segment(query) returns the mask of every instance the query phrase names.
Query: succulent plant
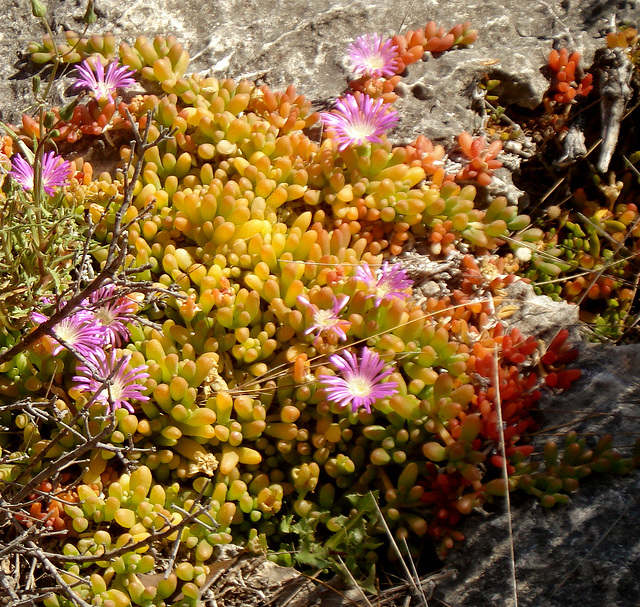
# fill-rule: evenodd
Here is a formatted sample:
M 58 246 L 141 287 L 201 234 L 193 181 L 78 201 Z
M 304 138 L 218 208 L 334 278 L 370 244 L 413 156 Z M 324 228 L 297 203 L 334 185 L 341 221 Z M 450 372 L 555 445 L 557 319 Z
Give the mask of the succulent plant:
M 322 118 L 335 132 L 315 142 L 309 130 L 321 117 L 292 86 L 281 94 L 264 86 L 186 73 L 189 56 L 171 35 L 119 46 L 120 61 L 164 92 L 119 101 L 97 100 L 76 107 L 69 120 L 24 121 L 15 138 L 38 145 L 45 127 L 70 144 L 79 136 L 107 137 L 117 127 L 138 143 L 120 147 L 120 170 L 96 174 L 91 163 L 76 158 L 73 174 L 58 201 L 86 215 L 94 271 L 102 276 L 123 225 L 127 225 L 121 270 L 126 293 L 108 283 L 80 302 L 88 309 L 67 319 L 96 329 L 87 343 L 68 339 L 54 329 L 0 368 L 1 422 L 14 430 L 3 449 L 11 455 L 0 469 L 2 482 L 34 482 L 22 497 L 33 501 L 14 515 L 17 525 L 49 525 L 66 533 L 56 542 L 62 579 L 82 600 L 105 605 L 199 605 L 214 565 L 214 546 L 230 542 L 269 546 L 288 565 L 296 548 L 299 562 L 329 568 L 336 553 L 349 551 L 349 567 L 364 574 L 373 562 L 381 533 L 375 500 L 398 538 L 431 537 L 442 555 L 463 537 L 457 523 L 475 508 L 517 487 L 536 495 L 545 506 L 564 501 L 591 470 L 628 471 L 638 459 L 618 457 L 605 438 L 591 453 L 577 436 L 569 435 L 561 458 L 553 445 L 544 448 L 545 469 L 532 461 L 535 406 L 543 388 L 567 389 L 581 372 L 568 366 L 577 355 L 563 330 L 546 346 L 502 325 L 494 310 L 516 277 L 505 270 L 508 259 L 491 254 L 500 247 L 531 251 L 530 272 L 552 275 L 595 261 L 598 235 L 617 242 L 635 235 L 634 203 L 590 214 L 582 229 L 568 216 L 551 241 L 502 196 L 480 208 L 476 188 L 488 185 L 503 143 L 463 133 L 458 140 L 467 164 L 456 174 L 446 174 L 444 149 L 421 136 L 407 146 L 392 146 L 383 133 L 397 117 L 391 107 L 397 74 L 427 51 L 436 53 L 476 40 L 468 23 L 446 31 L 430 22 L 424 29 L 391 39 L 399 52 L 394 74 L 369 70 L 338 107 L 382 121 L 365 134 L 360 123 L 345 135 L 336 112 Z M 402 251 L 419 241 L 433 258 L 455 257 L 455 282 L 441 297 L 412 298 L 412 275 L 402 267 Z M 91 56 L 105 66 L 117 58 L 113 36 L 83 38 L 71 33 L 58 48 L 51 39 L 28 46 L 34 60 L 78 62 Z M 69 452 L 82 453 L 87 462 L 56 480 L 39 478 Z M 3 349 L 21 340 L 20 328 L 4 322 L 0 336 Z M 558 55 L 556 72 L 568 74 L 578 60 Z M 67 592 L 45 599 L 46 606 L 73 604 Z M 501 403 L 506 460 L 501 456 L 497 404 Z M 57 304 L 37 292 L 37 304 L 50 313 Z M 153 286 L 163 297 L 154 299 L 133 295 Z M 60 282 L 62 301 L 73 292 L 67 279 Z M 578 249 L 577 259 L 548 261 Z M 577 276 L 565 289 L 578 295 Z M 506 485 L 498 475 L 505 466 L 510 477 Z M 12 406 L 25 410 L 12 418 Z

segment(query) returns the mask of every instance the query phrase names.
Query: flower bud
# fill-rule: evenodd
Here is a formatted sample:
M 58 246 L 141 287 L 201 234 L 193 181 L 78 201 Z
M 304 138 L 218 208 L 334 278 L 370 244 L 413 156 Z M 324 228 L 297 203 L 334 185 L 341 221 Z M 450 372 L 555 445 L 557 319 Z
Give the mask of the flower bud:
M 36 95 L 40 92 L 41 79 L 39 75 L 35 75 L 32 79 L 32 90 L 34 95 Z
M 34 17 L 41 18 L 45 18 L 47 10 L 45 5 L 39 0 L 31 0 L 32 13 Z
M 97 18 L 94 9 L 93 4 L 94 4 L 93 0 L 88 0 L 86 10 L 83 19 L 84 23 L 88 24 L 92 24 L 96 22 Z
M 78 103 L 79 99 L 75 99 L 70 103 L 65 105 L 59 110 L 59 114 L 61 119 L 66 122 L 70 121 L 73 116 L 74 111 Z
M 44 120 L 44 124 L 45 128 L 50 129 L 54 124 L 56 119 L 55 115 L 52 111 L 48 111 L 45 113 Z

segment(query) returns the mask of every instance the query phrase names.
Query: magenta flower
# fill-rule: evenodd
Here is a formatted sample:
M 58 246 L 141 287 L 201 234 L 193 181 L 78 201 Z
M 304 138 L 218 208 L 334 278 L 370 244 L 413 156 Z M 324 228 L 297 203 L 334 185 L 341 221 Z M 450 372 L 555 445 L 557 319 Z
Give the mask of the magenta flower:
M 109 284 L 93 292 L 89 298 L 83 302 L 84 306 L 89 308 L 98 324 L 103 329 L 105 345 L 111 345 L 118 348 L 123 341 L 128 341 L 130 334 L 126 324 L 129 319 L 128 317 L 136 311 L 136 304 L 126 297 L 114 297 L 117 287 L 113 284 Z
M 370 35 L 359 36 L 349 48 L 349 56 L 354 72 L 366 76 L 377 78 L 383 77 L 388 78 L 395 75 L 398 64 L 396 59 L 397 55 L 397 46 L 392 43 L 391 38 L 384 41 L 378 34 Z
M 69 175 L 71 167 L 71 163 L 66 161 L 61 157 L 51 151 L 44 154 L 42 160 L 42 169 L 41 176 L 43 188 L 47 195 L 52 196 L 55 194 L 55 187 L 62 186 L 69 183 Z M 25 190 L 32 191 L 34 187 L 34 167 L 17 154 L 12 160 L 13 168 L 9 174 L 20 183 Z
M 76 88 L 87 87 L 98 101 L 105 100 L 112 102 L 114 97 L 117 93 L 117 89 L 133 85 L 136 81 L 132 76 L 135 72 L 129 69 L 125 66 L 118 66 L 117 62 L 110 63 L 105 74 L 104 66 L 97 59 L 90 64 L 89 60 L 85 60 L 76 68 L 80 75 L 73 86 Z
M 394 395 L 398 390 L 398 383 L 394 381 L 383 382 L 393 371 L 389 369 L 384 370 L 384 361 L 373 351 L 364 346 L 361 352 L 361 356 L 359 362 L 353 354 L 346 350 L 341 354 L 335 354 L 329 357 L 329 361 L 338 369 L 340 375 L 336 376 L 326 375 L 320 375 L 318 378 L 323 385 L 327 399 L 342 407 L 351 404 L 352 412 L 356 412 L 360 407 L 364 408 L 367 412 L 371 412 L 371 406 L 375 401 Z
M 55 338 L 60 338 L 63 342 L 78 351 L 82 356 L 89 357 L 101 352 L 104 345 L 104 332 L 91 313 L 87 311 L 79 311 L 65 318 L 53 327 L 51 336 L 59 342 L 51 354 L 55 356 L 61 352 L 65 346 Z M 36 323 L 41 324 L 49 319 L 39 312 L 32 312 L 29 317 Z
M 322 114 L 323 123 L 335 132 L 335 138 L 339 145 L 339 150 L 342 151 L 350 145 L 363 145 L 365 141 L 374 142 L 381 142 L 380 138 L 384 133 L 395 125 L 399 117 L 395 110 L 387 108 L 382 99 L 375 100 L 366 95 L 355 96 L 350 94 L 336 102 L 336 108 L 331 112 Z
M 406 272 L 399 264 L 390 265 L 385 261 L 379 269 L 374 277 L 369 265 L 359 266 L 356 271 L 356 277 L 364 282 L 370 291 L 366 298 L 372 298 L 377 307 L 383 299 L 394 297 L 405 299 L 410 296 L 404 291 L 413 285 Z
M 73 381 L 78 383 L 76 387 L 80 392 L 91 392 L 95 397 L 95 402 L 107 405 L 107 413 L 123 407 L 133 414 L 134 410 L 129 400 L 149 400 L 148 396 L 144 395 L 145 386 L 140 382 L 149 377 L 146 365 L 128 369 L 132 353 L 126 353 L 120 359 L 116 359 L 116 353 L 113 349 L 106 352 L 100 350 L 90 360 L 92 368 L 84 364 L 78 365 L 76 371 L 78 375 L 73 377 Z
M 347 340 L 346 332 L 352 323 L 339 317 L 340 311 L 345 307 L 349 300 L 347 295 L 341 294 L 336 298 L 334 295 L 334 302 L 330 310 L 320 309 L 317 305 L 313 304 L 303 295 L 298 296 L 297 300 L 299 304 L 306 307 L 307 311 L 307 315 L 311 315 L 311 323 L 304 332 L 305 336 L 317 330 L 319 335 L 323 333 L 333 333 L 338 336 L 340 340 Z

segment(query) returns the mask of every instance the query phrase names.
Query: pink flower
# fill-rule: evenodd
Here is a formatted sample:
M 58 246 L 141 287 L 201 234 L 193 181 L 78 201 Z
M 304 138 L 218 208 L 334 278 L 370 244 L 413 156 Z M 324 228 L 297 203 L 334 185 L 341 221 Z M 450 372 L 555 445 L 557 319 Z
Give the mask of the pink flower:
M 69 181 L 69 175 L 71 167 L 71 163 L 66 161 L 51 150 L 43 155 L 41 176 L 43 188 L 47 195 L 52 196 L 55 194 L 55 187 L 66 185 Z M 17 155 L 12 160 L 13 168 L 9 174 L 20 183 L 25 190 L 32 191 L 34 187 L 34 168 L 21 156 Z
M 126 324 L 130 315 L 136 311 L 136 304 L 126 297 L 116 297 L 117 287 L 113 284 L 109 284 L 93 292 L 89 298 L 83 302 L 84 306 L 89 308 L 98 324 L 103 329 L 105 344 L 119 347 L 122 342 L 129 339 L 130 334 Z
M 51 332 L 54 339 L 59 339 L 79 352 L 82 356 L 89 357 L 101 352 L 104 345 L 103 329 L 97 324 L 93 315 L 87 311 L 79 311 L 65 318 L 54 326 Z M 29 317 L 36 323 L 41 324 L 49 319 L 48 317 L 38 312 L 32 312 Z M 61 352 L 65 346 L 60 341 L 52 352 L 54 356 Z
M 135 72 L 129 69 L 125 66 L 118 66 L 117 62 L 110 63 L 105 74 L 104 66 L 97 60 L 90 62 L 86 60 L 76 67 L 80 75 L 73 86 L 76 88 L 88 87 L 90 91 L 98 101 L 105 100 L 113 103 L 113 98 L 117 93 L 117 89 L 133 85 L 136 81 L 132 76 Z
M 339 317 L 340 311 L 345 307 L 349 300 L 347 295 L 341 294 L 336 298 L 334 295 L 334 302 L 330 310 L 320 309 L 317 305 L 313 304 L 303 295 L 298 296 L 297 300 L 299 304 L 307 308 L 307 315 L 311 315 L 311 322 L 304 332 L 306 335 L 318 330 L 319 335 L 323 333 L 332 333 L 338 336 L 343 341 L 347 339 L 346 332 L 352 323 Z
M 377 353 L 364 346 L 359 362 L 352 353 L 346 350 L 341 354 L 335 354 L 329 357 L 329 361 L 338 369 L 339 376 L 322 375 L 318 377 L 324 388 L 327 399 L 341 406 L 351 404 L 352 412 L 356 412 L 360 407 L 364 408 L 367 412 L 371 412 L 371 405 L 378 400 L 392 396 L 398 391 L 398 383 L 393 381 L 383 382 L 393 371 L 389 369 L 384 370 L 384 363 Z
M 350 145 L 363 145 L 366 141 L 373 142 L 381 142 L 380 136 L 395 125 L 399 117 L 395 110 L 387 108 L 382 99 L 375 100 L 366 95 L 355 96 L 350 94 L 336 102 L 336 108 L 330 113 L 322 113 L 322 118 L 326 126 L 334 131 L 336 141 L 338 142 L 340 152 Z
M 95 397 L 95 402 L 106 404 L 108 413 L 120 408 L 125 408 L 133 414 L 134 410 L 129 400 L 149 400 L 148 396 L 144 395 L 145 386 L 140 382 L 149 377 L 146 364 L 132 369 L 127 369 L 131 358 L 131 353 L 125 353 L 120 359 L 116 359 L 116 353 L 114 349 L 107 352 L 100 350 L 89 361 L 92 368 L 84 364 L 78 365 L 76 371 L 78 375 L 73 377 L 73 381 L 78 383 L 77 389 L 82 392 L 91 392 Z
M 371 293 L 366 298 L 373 298 L 375 305 L 378 306 L 383 299 L 394 297 L 405 299 L 410 296 L 404 291 L 413 285 L 406 272 L 399 264 L 390 265 L 385 261 L 374 277 L 369 265 L 359 266 L 356 271 L 356 277 L 365 282 Z
M 396 60 L 397 54 L 397 46 L 392 44 L 391 38 L 384 41 L 378 34 L 370 35 L 369 34 L 358 37 L 349 49 L 349 56 L 354 72 L 366 76 L 377 78 L 383 77 L 388 78 L 395 75 L 398 64 Z

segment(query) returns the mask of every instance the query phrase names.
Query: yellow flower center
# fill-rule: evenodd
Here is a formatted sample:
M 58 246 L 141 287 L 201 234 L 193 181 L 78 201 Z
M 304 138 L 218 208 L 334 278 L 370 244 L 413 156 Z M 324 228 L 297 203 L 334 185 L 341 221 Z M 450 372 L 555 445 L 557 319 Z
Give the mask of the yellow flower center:
M 375 130 L 370 125 L 362 124 L 355 124 L 357 125 L 350 124 L 346 129 L 349 138 L 359 145 L 363 144 L 370 136 L 374 134 Z
M 371 382 L 363 378 L 359 377 L 356 377 L 348 380 L 349 390 L 354 396 L 359 397 L 365 397 L 370 395 L 372 390 Z
M 108 307 L 104 306 L 99 308 L 94 311 L 94 315 L 99 322 L 104 326 L 110 326 L 114 321 L 116 317 Z
M 106 386 L 104 392 L 106 396 L 110 393 L 113 401 L 116 402 L 122 399 L 124 392 L 125 387 L 121 379 L 116 374 L 116 377 L 112 378 L 110 388 L 109 386 L 108 392 Z
M 373 70 L 384 67 L 385 63 L 381 55 L 373 55 L 369 56 L 367 62 L 369 66 Z
M 313 319 L 315 324 L 321 327 L 329 328 L 335 326 L 339 321 L 331 310 L 318 310 L 314 315 Z

